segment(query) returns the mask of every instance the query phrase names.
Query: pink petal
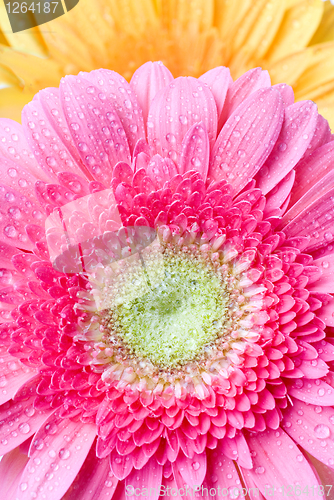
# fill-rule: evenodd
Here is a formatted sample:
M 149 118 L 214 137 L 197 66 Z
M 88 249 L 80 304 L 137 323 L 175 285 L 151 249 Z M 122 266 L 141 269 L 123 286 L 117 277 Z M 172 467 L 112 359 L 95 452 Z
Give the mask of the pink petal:
M 291 192 L 292 186 L 294 185 L 295 177 L 295 172 L 296 171 L 292 170 L 267 194 L 266 199 L 266 204 L 264 212 L 265 216 L 270 216 L 271 211 L 281 207 Z
M 271 87 L 271 80 L 268 71 L 264 71 L 259 67 L 248 71 L 241 76 L 230 86 L 228 90 L 224 107 L 221 118 L 224 123 L 227 119 L 239 105 L 245 101 L 250 95 L 260 89 Z
M 34 376 L 35 372 L 34 370 L 24 365 L 16 358 L 7 353 L 1 353 L 1 357 L 2 363 L 0 363 L 0 403 L 1 405 L 10 400 L 14 396 L 18 389 Z
M 28 200 L 18 192 L 3 184 L 0 190 L 0 203 L 2 210 L 5 215 L 0 219 L 0 239 L 6 243 L 25 250 L 32 250 L 34 246 L 29 239 L 25 230 L 26 225 L 43 223 L 44 215 L 39 205 L 30 201 L 27 203 Z
M 322 407 L 320 404 L 316 406 L 306 404 L 298 400 L 294 399 L 293 404 L 284 414 L 283 426 L 286 432 L 301 446 L 312 455 L 322 462 L 334 469 L 334 442 L 332 438 L 334 435 L 334 410 L 330 407 Z
M 15 492 L 20 480 L 21 475 L 29 459 L 26 454 L 21 453 L 18 447 L 13 450 L 5 455 L 0 462 L 0 497 L 3 499 L 8 499 L 15 498 L 14 496 Z
M 191 460 L 182 453 L 179 453 L 177 458 L 173 465 L 173 469 L 178 470 L 186 483 L 191 487 L 202 484 L 206 475 L 207 469 L 207 462 L 206 451 L 201 454 L 196 454 L 196 452 Z
M 17 447 L 35 433 L 46 420 L 51 412 L 42 412 L 34 409 L 33 404 L 33 399 L 29 399 L 23 402 L 19 401 L 20 402 L 8 401 L 0 407 L 0 419 L 1 423 L 0 434 L 0 454 L 2 455 Z M 8 423 L 14 423 L 11 425 Z
M 91 500 L 111 500 L 115 492 L 118 482 L 110 469 L 108 458 L 98 459 L 95 454 L 95 448 L 93 445 L 84 463 L 74 481 L 68 491 L 63 498 L 63 500 Z
M 316 105 L 310 101 L 306 101 L 293 104 L 285 109 L 283 125 L 280 134 L 274 147 L 264 166 L 260 170 L 258 174 L 258 185 L 264 194 L 266 194 L 285 177 L 296 164 L 304 154 L 308 147 L 314 134 L 317 122 L 318 113 Z
M 201 122 L 197 124 L 194 124 L 187 132 L 183 139 L 181 153 L 179 163 L 179 173 L 183 174 L 188 171 L 195 170 L 201 174 L 203 180 L 206 181 L 209 164 L 210 147 L 208 134 L 204 124 Z
M 234 188 L 236 192 L 240 191 L 258 171 L 268 157 L 279 134 L 283 118 L 283 103 L 279 92 L 270 88 L 258 90 L 239 106 L 229 118 L 222 129 L 213 148 L 209 172 L 209 179 L 216 181 L 226 179 Z
M 300 201 L 289 210 L 284 216 L 280 225 L 283 229 L 288 238 L 295 237 L 306 237 L 310 238 L 307 248 L 310 251 L 327 244 L 334 239 L 332 220 L 334 216 L 334 206 L 333 202 L 334 188 L 331 188 L 322 196 L 318 190 L 318 198 L 309 204 L 305 205 L 304 200 Z M 311 189 L 304 197 L 316 197 L 316 185 L 313 192 Z M 297 212 L 296 216 L 293 215 Z M 298 209 L 300 210 L 298 214 Z
M 213 95 L 216 103 L 218 115 L 218 119 L 219 119 L 224 105 L 227 92 L 229 87 L 233 86 L 233 81 L 230 72 L 229 68 L 221 66 L 212 69 L 208 71 L 199 77 L 199 80 L 207 84 Z
M 176 161 L 181 153 L 182 141 L 189 128 L 196 123 L 203 121 L 208 133 L 211 147 L 216 139 L 217 125 L 217 111 L 215 102 L 212 94 L 209 88 L 196 79 L 191 77 L 179 77 L 156 95 L 150 107 L 147 125 L 148 129 L 148 142 L 154 152 L 160 154 L 165 157 L 167 156 Z
M 130 84 L 136 95 L 139 104 L 143 112 L 144 123 L 146 123 L 151 103 L 158 92 L 166 87 L 173 80 L 173 76 L 169 70 L 165 67 L 161 61 L 155 62 L 150 61 L 142 65 L 136 70 L 131 79 Z
M 38 94 L 35 98 L 23 108 L 22 115 L 22 124 L 24 132 L 31 149 L 34 153 L 37 160 L 44 172 L 55 181 L 56 179 L 56 174 L 66 169 L 81 175 L 81 170 L 77 162 L 80 159 L 72 156 L 69 150 L 53 128 L 44 110 Z
M 220 494 L 217 498 L 210 496 L 208 500 L 218 500 L 219 497 L 225 496 L 226 498 L 233 497 L 233 491 L 239 490 L 241 487 L 238 473 L 232 460 L 214 451 L 208 450 L 207 454 L 208 458 L 208 465 L 207 469 L 208 471 L 203 483 L 203 492 L 205 487 L 209 489 L 214 488 L 218 491 L 218 485 L 220 488 Z
M 334 405 L 334 389 L 324 381 L 319 379 L 315 380 L 302 379 L 298 379 L 294 381 L 287 381 L 286 385 L 288 389 L 288 394 L 298 399 L 307 403 L 315 405 L 330 406 Z
M 107 186 L 110 182 L 114 165 L 120 161 L 130 162 L 130 153 L 127 139 L 124 129 L 113 104 L 107 98 L 105 94 L 101 92 L 86 79 L 79 77 L 67 76 L 61 80 L 60 89 L 60 94 L 70 132 L 84 164 L 92 176 L 98 181 Z
M 332 299 L 329 303 L 325 304 L 322 308 L 317 311 L 317 316 L 324 322 L 326 326 L 329 326 L 334 327 L 334 299 Z
M 162 466 L 158 464 L 154 458 L 151 458 L 143 468 L 139 470 L 133 470 L 130 475 L 126 478 L 125 482 L 126 486 L 126 493 L 130 494 L 125 496 L 127 499 L 133 497 L 133 494 L 137 488 L 142 492 L 145 488 L 148 492 L 148 497 L 152 500 L 158 500 L 160 493 L 160 489 L 162 481 Z
M 248 444 L 242 432 L 239 432 L 235 437 L 235 441 L 237 446 L 238 456 L 238 465 L 248 469 L 248 468 L 251 469 L 253 465 L 252 460 L 249 449 Z
M 329 191 L 334 183 L 334 170 L 330 170 L 330 171 L 318 180 L 318 182 L 314 184 L 306 190 L 304 195 L 296 199 L 295 202 L 284 216 L 280 225 L 281 227 L 288 222 L 294 223 L 294 219 L 298 219 L 300 217 L 304 214 L 307 214 L 307 209 L 313 204 L 321 197 L 325 199 Z
M 173 161 L 167 158 L 162 158 L 160 155 L 156 154 L 150 160 L 147 167 L 147 174 L 151 179 L 156 189 L 163 188 L 164 184 L 177 174 L 177 170 L 175 165 Z
M 275 431 L 271 430 L 249 436 L 248 441 L 251 451 L 255 453 L 253 457 L 254 467 L 252 470 L 242 470 L 246 478 L 250 476 L 266 499 L 272 496 L 277 500 L 286 498 L 287 491 L 286 490 L 287 485 L 298 483 L 301 487 L 301 494 L 295 497 L 303 500 L 307 500 L 309 496 L 306 492 L 306 486 L 310 492 L 318 482 L 316 477 L 313 472 L 311 467 L 296 445 L 282 429 Z M 272 495 L 267 488 L 273 488 Z
M 24 134 L 24 130 L 21 124 L 20 124 L 15 121 L 5 118 L 0 118 L 0 129 L 1 135 L 5 140 L 0 140 L 0 155 L 16 163 L 16 167 L 19 171 L 21 167 L 29 172 L 38 179 L 48 182 L 52 179 L 40 166 L 36 160 Z
M 34 498 L 41 500 L 46 498 L 50 500 L 60 500 L 72 483 L 84 462 L 88 454 L 96 435 L 95 425 L 81 423 L 59 418 L 57 409 L 34 436 L 30 449 L 30 459 L 22 475 L 16 495 L 18 500 L 22 500 Z M 41 478 L 37 483 L 36 477 Z
M 20 193 L 32 202 L 36 202 L 36 197 L 34 192 L 34 188 L 37 178 L 26 169 L 22 166 L 17 163 L 0 156 L 0 166 L 1 176 L 2 182 L 12 189 Z M 42 218 L 44 215 L 42 213 Z
M 111 469 L 116 478 L 121 481 L 127 477 L 131 473 L 133 466 L 131 459 L 127 456 L 120 456 L 115 448 L 111 453 L 109 457 Z
M 307 151 L 305 154 L 305 157 L 310 154 L 311 154 L 318 148 L 322 146 L 327 143 L 331 142 L 332 138 L 331 130 L 328 122 L 322 115 L 318 114 L 317 126 L 314 134 Z
M 282 97 L 284 104 L 285 107 L 292 105 L 294 102 L 294 93 L 292 87 L 284 83 L 280 83 L 282 84 L 277 84 L 272 87 L 276 89 L 280 92 L 280 93 Z
M 68 150 L 71 156 L 79 167 L 85 177 L 91 180 L 92 178 L 85 166 L 82 162 L 78 151 L 67 125 L 65 114 L 60 96 L 60 92 L 58 88 L 47 88 L 37 93 L 38 99 L 44 110 L 48 122 L 52 127 L 65 146 L 65 149 Z M 65 160 L 65 166 L 64 170 L 68 169 L 71 165 Z
M 317 266 L 321 269 L 322 274 L 320 278 L 315 282 L 308 286 L 308 290 L 315 292 L 334 293 L 334 254 L 329 254 L 314 260 L 313 264 Z
M 299 200 L 314 186 L 322 179 L 333 170 L 334 162 L 334 142 L 329 143 L 324 145 L 317 149 L 304 160 L 301 160 L 296 167 L 296 181 L 293 187 L 290 205 L 294 205 Z
M 139 102 L 132 88 L 126 80 L 120 75 L 113 71 L 105 69 L 101 69 L 86 73 L 79 73 L 94 84 L 95 87 L 106 95 L 108 99 L 108 104 L 112 106 L 117 113 L 125 132 L 131 153 L 134 149 L 135 145 L 139 139 L 145 138 L 144 122 L 142 110 Z

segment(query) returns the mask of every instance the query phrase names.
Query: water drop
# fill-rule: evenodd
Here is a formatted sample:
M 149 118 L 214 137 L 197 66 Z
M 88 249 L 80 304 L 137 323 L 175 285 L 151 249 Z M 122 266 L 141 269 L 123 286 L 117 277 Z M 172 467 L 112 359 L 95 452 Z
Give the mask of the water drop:
M 56 159 L 52 156 L 48 157 L 46 159 L 47 164 L 52 167 L 53 166 L 57 165 L 56 164 Z
M 19 432 L 21 432 L 23 434 L 28 434 L 30 431 L 30 426 L 27 422 L 25 423 L 20 424 L 18 428 Z
M 184 125 L 186 125 L 188 122 L 188 120 L 186 116 L 184 115 L 180 115 L 179 118 L 180 123 Z
M 321 439 L 328 438 L 330 435 L 330 431 L 329 427 L 323 424 L 319 424 L 314 428 L 314 432 L 317 438 Z
M 11 168 L 9 169 L 8 170 L 8 175 L 13 178 L 17 176 L 17 170 L 15 168 Z
M 54 423 L 49 423 L 45 425 L 45 429 L 46 433 L 52 435 L 56 433 L 58 429 L 57 425 Z
M 67 460 L 70 456 L 70 451 L 64 448 L 62 448 L 59 452 L 59 458 L 63 460 Z

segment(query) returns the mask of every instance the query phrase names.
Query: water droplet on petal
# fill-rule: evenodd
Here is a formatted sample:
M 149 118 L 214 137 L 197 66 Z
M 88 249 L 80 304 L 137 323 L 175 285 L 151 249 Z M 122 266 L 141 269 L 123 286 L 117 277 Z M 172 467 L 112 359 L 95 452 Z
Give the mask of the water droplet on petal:
M 59 458 L 63 460 L 67 460 L 70 456 L 70 451 L 64 448 L 62 448 L 59 452 Z
M 328 438 L 330 435 L 330 431 L 329 427 L 323 424 L 319 424 L 314 428 L 314 432 L 317 438 L 321 439 Z
M 26 422 L 27 423 L 23 423 L 19 425 L 18 430 L 23 434 L 28 434 L 30 431 L 30 425 Z

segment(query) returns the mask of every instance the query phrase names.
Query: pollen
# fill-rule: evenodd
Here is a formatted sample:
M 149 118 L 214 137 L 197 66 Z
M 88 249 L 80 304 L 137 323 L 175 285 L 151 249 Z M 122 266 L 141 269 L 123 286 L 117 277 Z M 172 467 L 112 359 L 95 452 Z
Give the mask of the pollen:
M 208 264 L 201 258 L 166 249 L 160 258 L 146 259 L 147 263 L 143 263 L 146 269 L 138 269 L 125 278 L 124 288 L 128 291 L 113 309 L 109 310 L 110 322 L 119 339 L 121 339 L 131 352 L 139 357 L 148 359 L 155 365 L 162 368 L 175 368 L 199 357 L 219 336 L 226 318 L 229 295 L 222 280 Z

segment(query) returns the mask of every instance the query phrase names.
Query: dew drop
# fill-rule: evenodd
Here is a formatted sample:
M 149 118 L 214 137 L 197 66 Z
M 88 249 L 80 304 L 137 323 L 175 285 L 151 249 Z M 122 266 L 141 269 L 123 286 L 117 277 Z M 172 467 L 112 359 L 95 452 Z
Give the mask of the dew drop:
M 82 142 L 81 141 L 78 145 L 78 148 L 79 150 L 84 152 L 88 150 L 88 147 L 86 143 Z
M 192 467 L 195 471 L 199 470 L 200 466 L 199 462 L 194 462 L 193 464 L 192 462 Z
M 70 456 L 70 451 L 64 448 L 62 448 L 59 452 L 59 458 L 63 460 L 67 460 Z
M 14 238 L 18 235 L 18 231 L 16 230 L 14 226 L 8 225 L 3 230 L 4 234 L 8 237 L 10 238 Z
M 314 428 L 314 432 L 317 438 L 321 439 L 328 438 L 330 435 L 330 431 L 329 427 L 323 424 L 319 424 Z
M 46 159 L 47 164 L 52 167 L 53 166 L 57 165 L 56 164 L 56 159 L 52 156 L 48 157 Z
M 26 490 L 27 490 L 28 486 L 28 484 L 24 482 L 20 484 L 20 489 L 22 492 Z
M 19 432 L 21 432 L 23 434 L 28 434 L 30 431 L 30 426 L 27 422 L 25 423 L 20 424 L 18 428 Z
M 54 423 L 49 423 L 45 425 L 45 429 L 46 433 L 52 435 L 56 433 L 58 429 L 56 424 Z
M 17 176 L 17 170 L 15 168 L 11 168 L 9 169 L 8 170 L 8 175 L 13 178 Z

